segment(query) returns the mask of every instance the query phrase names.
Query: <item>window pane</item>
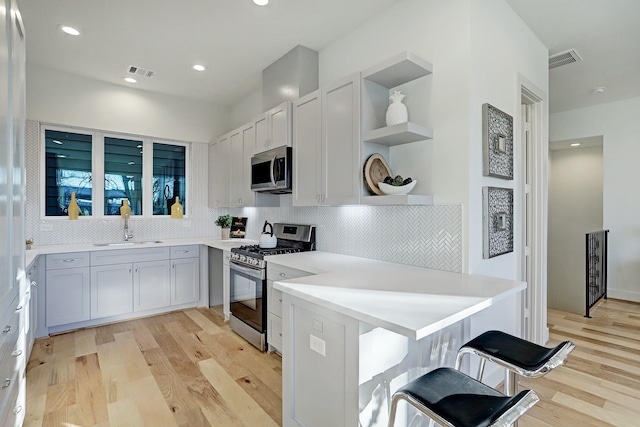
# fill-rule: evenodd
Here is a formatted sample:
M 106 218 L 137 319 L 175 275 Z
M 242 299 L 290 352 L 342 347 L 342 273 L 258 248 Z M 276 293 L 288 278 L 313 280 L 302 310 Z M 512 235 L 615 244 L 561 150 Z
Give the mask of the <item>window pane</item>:
M 179 197 L 179 201 L 183 206 L 183 211 L 186 215 L 185 171 L 186 167 L 185 157 L 186 147 L 182 146 L 157 143 L 153 143 L 153 215 L 169 215 L 171 205 L 175 202 L 175 197 Z
M 105 179 L 104 210 L 104 215 L 118 215 L 124 199 L 128 199 L 132 215 L 142 215 L 142 141 L 105 137 L 104 142 L 105 155 L 104 160 Z
M 45 152 L 46 190 L 45 203 L 47 216 L 68 216 L 67 208 L 71 197 L 71 193 L 75 192 L 81 215 L 92 215 L 92 136 L 90 135 L 50 130 L 45 130 Z

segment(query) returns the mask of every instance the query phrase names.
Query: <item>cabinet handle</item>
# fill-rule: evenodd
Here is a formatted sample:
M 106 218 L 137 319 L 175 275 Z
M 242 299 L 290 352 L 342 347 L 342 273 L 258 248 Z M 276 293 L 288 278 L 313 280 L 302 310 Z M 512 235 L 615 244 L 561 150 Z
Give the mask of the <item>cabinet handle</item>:
M 282 299 L 280 298 L 277 300 L 281 303 L 282 303 Z
M 138 267 L 135 268 L 135 273 L 138 273 Z
M 281 278 L 282 277 L 286 277 L 286 274 L 284 273 L 280 273 Z
M 11 379 L 6 377 L 1 388 L 0 389 L 3 390 L 7 389 L 10 385 L 11 383 Z
M 132 271 L 132 270 L 130 267 L 128 271 L 130 274 Z
M 172 266 L 173 269 L 175 269 L 175 263 L 173 263 Z
M 282 337 L 282 333 L 279 333 L 279 336 Z
M 16 415 L 20 413 L 22 411 L 23 407 L 21 406 L 17 406 L 14 410 L 14 415 Z
M 21 310 L 22 310 L 23 306 L 21 305 L 20 305 L 16 307 L 15 311 L 17 312 Z
M 37 287 L 37 283 L 36 281 L 32 281 L 31 284 L 32 287 Z
M 8 325 L 3 329 L 2 333 L 5 334 L 9 333 L 11 331 L 11 327 L 12 326 Z
M 11 353 L 11 355 L 14 357 L 18 357 L 23 353 L 22 350 L 16 350 Z
M 75 259 L 71 258 L 73 259 L 64 259 L 61 261 L 65 263 L 74 262 Z

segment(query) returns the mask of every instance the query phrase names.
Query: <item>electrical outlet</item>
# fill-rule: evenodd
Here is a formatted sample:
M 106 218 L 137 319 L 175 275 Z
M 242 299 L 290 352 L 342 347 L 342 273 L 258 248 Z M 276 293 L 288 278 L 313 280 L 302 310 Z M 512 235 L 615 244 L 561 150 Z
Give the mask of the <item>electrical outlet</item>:
M 49 232 L 53 231 L 53 225 L 49 223 L 44 223 L 40 224 L 40 231 L 45 232 Z
M 326 345 L 325 341 L 313 335 L 310 335 L 310 349 L 315 352 L 323 356 L 323 358 L 326 354 Z
M 186 227 L 191 227 L 191 221 L 183 221 L 183 226 Z

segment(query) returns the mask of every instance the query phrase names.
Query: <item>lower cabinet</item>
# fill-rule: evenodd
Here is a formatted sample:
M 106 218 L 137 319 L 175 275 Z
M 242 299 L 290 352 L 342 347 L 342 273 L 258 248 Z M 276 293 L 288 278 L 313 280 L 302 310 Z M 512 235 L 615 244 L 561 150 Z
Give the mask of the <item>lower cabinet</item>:
M 55 327 L 55 331 L 65 330 L 59 326 L 76 324 L 71 327 L 90 326 L 100 323 L 90 321 L 120 316 L 116 320 L 135 317 L 134 313 L 155 310 L 160 313 L 163 308 L 198 303 L 200 294 L 200 273 L 199 244 L 171 247 L 159 247 L 139 249 L 119 249 L 69 254 L 59 254 L 47 255 L 46 280 L 46 327 Z

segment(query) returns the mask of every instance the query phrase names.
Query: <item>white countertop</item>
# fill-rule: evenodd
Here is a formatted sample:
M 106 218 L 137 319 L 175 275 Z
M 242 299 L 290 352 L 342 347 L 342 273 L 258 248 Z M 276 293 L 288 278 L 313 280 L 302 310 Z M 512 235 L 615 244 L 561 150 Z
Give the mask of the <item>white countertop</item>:
M 420 339 L 489 307 L 497 301 L 524 290 L 527 283 L 518 281 L 482 276 L 454 273 L 325 252 L 317 251 L 267 257 L 268 264 L 272 263 L 309 272 L 314 275 L 274 283 L 275 288 L 294 296 L 375 326 L 379 326 L 416 340 Z
M 28 269 L 38 255 L 45 254 L 94 251 L 126 249 L 141 249 L 153 247 L 188 245 L 194 244 L 203 245 L 223 250 L 226 250 L 243 245 L 252 244 L 257 244 L 257 241 L 246 239 L 236 239 L 222 240 L 218 238 L 205 237 L 196 238 L 164 239 L 157 239 L 161 243 L 105 246 L 97 246 L 93 243 L 85 243 L 58 245 L 52 245 L 32 246 L 32 249 L 26 251 L 26 260 L 25 264 Z

